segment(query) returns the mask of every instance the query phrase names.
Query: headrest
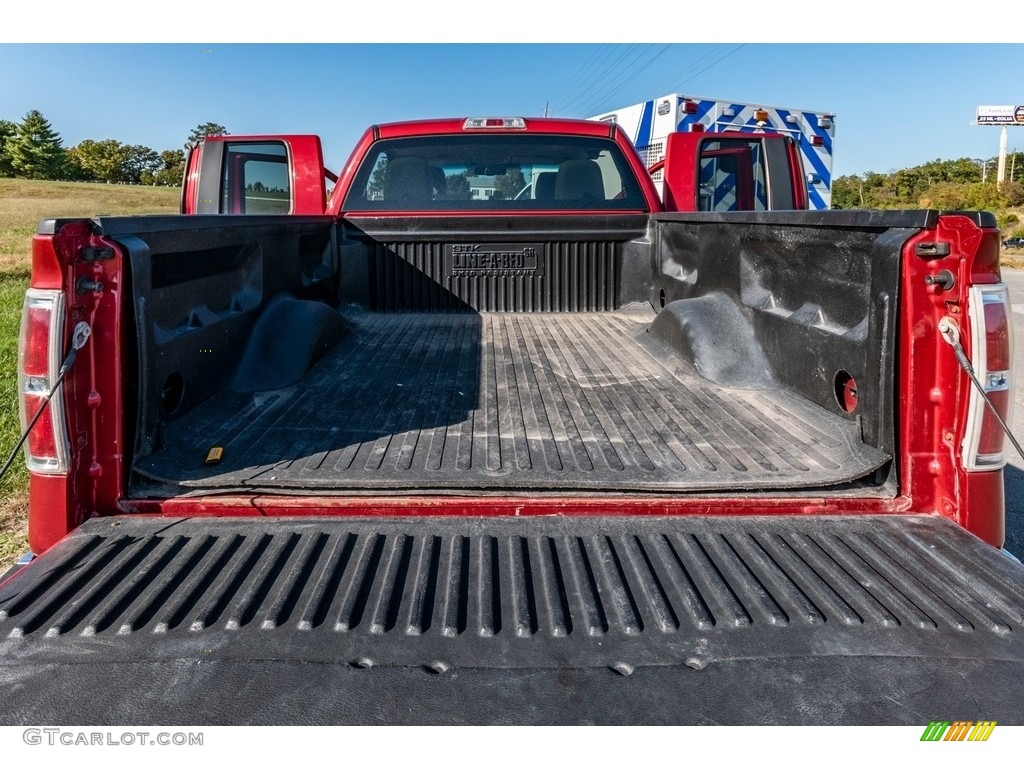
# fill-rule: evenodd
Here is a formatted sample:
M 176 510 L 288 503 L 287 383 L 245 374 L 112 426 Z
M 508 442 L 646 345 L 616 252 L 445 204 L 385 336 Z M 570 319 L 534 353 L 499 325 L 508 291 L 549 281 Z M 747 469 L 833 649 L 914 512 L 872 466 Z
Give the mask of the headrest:
M 561 163 L 558 170 L 555 185 L 555 198 L 559 200 L 571 200 L 592 199 L 603 200 L 605 196 L 602 176 L 599 166 L 591 160 L 572 160 Z
M 399 157 L 389 160 L 386 171 L 384 190 L 384 199 L 393 202 L 418 203 L 426 203 L 432 199 L 432 190 L 430 170 L 428 164 L 422 157 Z
M 534 195 L 535 199 L 546 200 L 552 200 L 555 196 L 556 172 L 552 171 L 538 173 L 536 177 Z

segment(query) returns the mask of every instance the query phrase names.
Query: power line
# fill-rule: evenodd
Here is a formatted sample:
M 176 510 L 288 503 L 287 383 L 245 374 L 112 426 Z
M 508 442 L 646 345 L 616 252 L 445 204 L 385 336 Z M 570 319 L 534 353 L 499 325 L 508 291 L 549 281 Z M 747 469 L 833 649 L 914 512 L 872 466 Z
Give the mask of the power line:
M 640 46 L 636 44 L 630 44 L 613 58 L 609 57 L 600 69 L 595 68 L 588 79 L 584 80 L 579 87 L 569 94 L 562 108 L 563 112 L 568 112 L 572 106 L 581 100 L 609 73 L 615 71 L 622 61 L 632 53 Z
M 671 44 L 667 44 L 659 51 L 639 67 L 626 75 L 624 80 L 614 83 L 609 86 L 610 90 L 606 91 L 601 101 L 588 111 L 588 114 L 596 114 L 603 101 L 605 103 L 621 91 L 647 69 L 671 47 Z
M 567 99 L 574 98 L 579 91 L 580 87 L 584 86 L 588 78 L 592 76 L 593 72 L 604 66 L 616 53 L 616 48 L 612 45 L 605 45 L 592 57 L 587 61 L 578 74 L 569 85 L 562 89 L 563 98 Z
M 692 71 L 701 66 L 704 62 L 718 53 L 720 49 L 726 47 L 725 44 L 715 44 L 710 50 L 699 56 L 680 71 L 664 81 L 656 87 L 656 92 L 660 94 L 664 90 L 671 87 L 675 87 L 682 79 Z
M 665 89 L 670 88 L 677 90 L 684 84 L 689 82 L 734 54 L 747 44 L 740 44 L 702 67 L 700 66 L 726 46 L 722 44 L 718 44 L 705 54 L 697 58 L 694 62 L 658 87 L 655 92 L 655 96 L 661 94 Z
M 712 67 L 734 54 L 747 44 L 740 44 L 735 48 L 702 69 L 695 73 L 686 80 L 679 83 L 681 85 L 692 80 Z
M 648 51 L 638 44 L 631 44 L 615 57 L 610 46 L 603 56 L 591 56 L 568 86 L 563 87 L 559 92 L 566 92 L 566 100 L 559 108 L 559 113 L 564 115 L 599 91 L 601 96 L 586 114 L 598 114 L 601 106 L 624 89 L 665 54 L 673 44 L 669 43 L 645 60 Z M 727 44 L 717 44 L 655 90 L 659 93 L 670 84 L 676 88 L 691 81 L 736 53 L 747 44 L 739 44 L 722 53 Z M 585 73 L 592 60 L 594 62 L 592 74 L 588 77 Z M 602 86 L 603 81 L 609 81 L 607 85 Z
M 638 76 L 647 69 L 673 45 L 671 43 L 664 46 L 636 68 L 631 71 L 625 73 L 618 79 L 609 81 L 605 95 L 610 96 L 616 93 L 631 82 Z
M 555 92 L 548 97 L 548 101 L 555 100 L 570 88 L 583 74 L 587 69 L 601 54 L 605 53 L 608 46 L 598 46 L 565 84 Z
M 570 111 L 573 106 L 585 99 L 605 78 L 608 74 L 623 66 L 629 66 L 643 54 L 642 50 L 635 52 L 635 50 L 642 47 L 638 44 L 632 44 L 613 61 L 601 71 L 596 73 L 585 86 L 581 88 L 575 98 L 563 105 L 562 110 L 566 112 Z M 623 63 L 623 59 L 633 54 L 633 59 Z

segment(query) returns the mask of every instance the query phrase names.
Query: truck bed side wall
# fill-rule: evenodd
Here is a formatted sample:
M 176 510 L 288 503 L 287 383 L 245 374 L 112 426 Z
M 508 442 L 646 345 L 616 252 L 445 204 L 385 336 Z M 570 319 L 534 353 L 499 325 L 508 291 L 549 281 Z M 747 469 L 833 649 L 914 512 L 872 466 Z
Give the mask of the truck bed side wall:
M 187 219 L 163 217 L 133 221 L 131 231 L 119 232 L 127 220 L 105 220 L 103 225 L 128 251 L 134 300 L 134 318 L 139 349 L 138 403 L 139 421 L 135 444 L 136 456 L 151 452 L 162 422 L 182 413 L 224 388 L 236 373 L 251 342 L 257 320 L 274 298 L 284 293 L 299 297 L 322 298 L 334 292 L 330 253 L 332 230 L 330 218 L 262 217 L 258 222 L 246 217 L 193 217 Z
M 898 277 L 902 246 L 918 229 L 909 227 L 852 226 L 840 217 L 834 225 L 802 219 L 807 225 L 778 224 L 778 215 L 678 214 L 659 217 L 654 228 L 656 264 L 650 302 L 663 310 L 654 330 L 692 362 L 706 377 L 724 384 L 786 387 L 832 412 L 860 423 L 863 441 L 893 454 L 893 394 Z M 853 401 L 843 387 L 854 390 L 855 408 L 847 412 Z

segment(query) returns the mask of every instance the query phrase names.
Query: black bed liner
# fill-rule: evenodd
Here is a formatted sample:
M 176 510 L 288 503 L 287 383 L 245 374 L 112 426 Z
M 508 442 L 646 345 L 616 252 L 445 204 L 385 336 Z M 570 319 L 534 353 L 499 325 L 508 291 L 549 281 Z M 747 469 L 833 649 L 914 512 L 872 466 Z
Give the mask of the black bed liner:
M 988 719 L 1021 724 L 1024 695 L 1024 569 L 947 520 L 923 517 L 789 517 L 391 519 L 202 519 L 110 518 L 93 520 L 0 587 L 0 680 L 6 692 L 0 723 L 505 722 L 924 724 L 933 719 Z
M 345 313 L 351 334 L 294 388 L 253 394 L 221 392 L 165 428 L 162 449 L 134 464 L 138 475 L 163 485 L 158 492 L 172 494 L 262 489 L 307 492 L 456 489 L 514 490 L 731 491 L 827 487 L 863 478 L 888 460 L 888 455 L 861 442 L 857 423 L 837 416 L 788 391 L 720 386 L 703 378 L 647 332 L 655 313 L 647 306 L 613 312 L 557 314 L 401 314 Z M 214 445 L 224 448 L 224 459 L 213 467 L 202 462 Z M 143 484 L 135 492 L 145 496 L 153 487 Z

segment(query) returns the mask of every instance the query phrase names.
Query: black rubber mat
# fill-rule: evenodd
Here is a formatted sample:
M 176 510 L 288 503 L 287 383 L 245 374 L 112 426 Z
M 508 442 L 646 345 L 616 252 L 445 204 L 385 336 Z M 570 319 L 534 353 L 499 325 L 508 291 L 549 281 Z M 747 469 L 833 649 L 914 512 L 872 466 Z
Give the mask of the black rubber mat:
M 188 492 L 257 489 L 337 491 L 368 489 L 428 490 L 432 489 L 720 491 L 821 487 L 857 480 L 882 465 L 889 457 L 859 441 L 855 425 L 786 391 L 725 388 L 707 381 L 646 332 L 655 313 L 642 309 L 601 313 L 555 314 L 390 315 L 359 313 L 346 316 L 353 333 L 292 389 L 257 394 L 221 393 L 165 428 L 162 449 L 136 464 L 138 474 Z M 210 447 L 223 447 L 223 460 L 215 466 L 203 466 Z
M 1024 569 L 947 520 L 926 516 L 780 516 L 772 517 L 567 517 L 283 519 L 113 517 L 89 521 L 67 540 L 0 587 L 0 660 L 61 651 L 48 637 L 99 649 L 117 638 L 144 658 L 178 656 L 204 634 L 232 638 L 240 658 L 357 661 L 363 651 L 373 665 L 424 665 L 436 658 L 463 666 L 604 666 L 684 663 L 696 669 L 726 659 L 835 653 L 1024 660 Z M 296 642 L 305 633 L 321 638 L 319 647 Z M 555 656 L 547 643 L 568 639 Z
M 774 517 L 568 517 L 307 519 L 110 517 L 91 520 L 0 587 L 0 724 L 159 723 L 761 723 L 924 725 L 937 718 L 973 717 L 1020 725 L 1024 684 L 1024 569 L 948 520 L 927 515 L 872 517 L 781 515 Z

